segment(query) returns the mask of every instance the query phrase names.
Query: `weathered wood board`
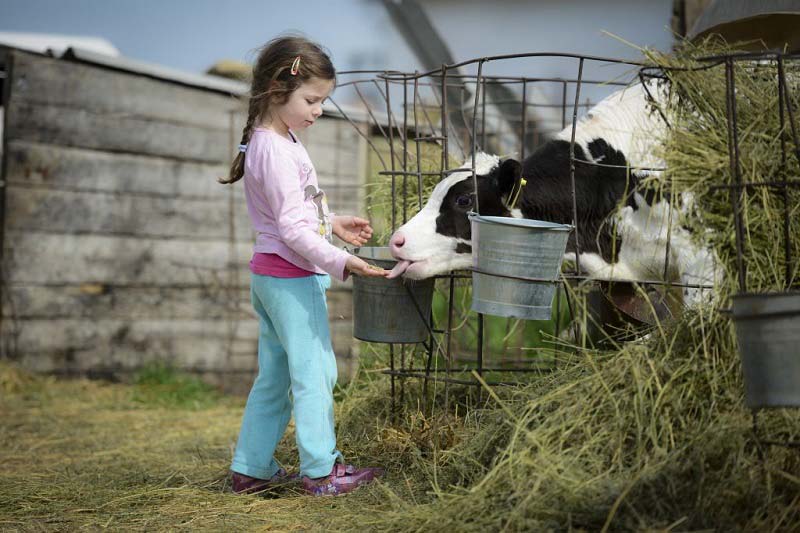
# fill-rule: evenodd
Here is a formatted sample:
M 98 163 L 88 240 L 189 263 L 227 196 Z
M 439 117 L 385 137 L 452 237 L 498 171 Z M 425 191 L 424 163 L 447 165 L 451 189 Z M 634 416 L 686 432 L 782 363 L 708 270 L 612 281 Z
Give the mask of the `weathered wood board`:
M 8 105 L 4 109 L 3 141 L 4 197 L 0 299 L 0 352 L 34 369 L 56 373 L 125 377 L 151 359 L 164 359 L 235 392 L 246 392 L 257 367 L 257 318 L 250 304 L 248 264 L 254 239 L 241 185 L 223 186 L 216 180 L 227 173 L 244 121 L 244 106 L 239 98 L 133 73 L 11 50 Z M 333 209 L 340 214 L 362 213 L 366 144 L 346 121 L 325 118 L 302 136 Z M 328 296 L 332 338 L 342 368 L 352 367 L 352 305 L 349 283 L 334 282 Z

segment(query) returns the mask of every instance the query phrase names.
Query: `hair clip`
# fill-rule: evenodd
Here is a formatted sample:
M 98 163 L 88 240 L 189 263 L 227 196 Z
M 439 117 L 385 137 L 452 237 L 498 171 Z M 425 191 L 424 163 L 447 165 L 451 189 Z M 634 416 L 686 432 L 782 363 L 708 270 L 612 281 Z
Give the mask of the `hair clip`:
M 239 144 L 238 147 L 238 151 L 242 153 L 245 153 L 247 148 L 247 144 Z
M 293 62 L 290 71 L 291 75 L 297 75 L 299 69 L 301 57 L 297 56 Z

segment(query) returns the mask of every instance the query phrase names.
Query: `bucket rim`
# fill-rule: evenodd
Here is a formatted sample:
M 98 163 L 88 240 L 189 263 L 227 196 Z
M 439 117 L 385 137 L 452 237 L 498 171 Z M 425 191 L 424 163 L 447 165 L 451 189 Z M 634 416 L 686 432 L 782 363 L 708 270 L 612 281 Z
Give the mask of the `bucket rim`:
M 758 320 L 770 317 L 793 317 L 800 316 L 800 304 L 799 300 L 800 291 L 796 291 L 753 293 L 740 293 L 733 296 L 731 313 L 734 321 L 753 320 Z
M 791 290 L 787 291 L 758 292 L 743 292 L 732 295 L 732 300 L 740 300 L 755 299 L 763 297 L 771 298 L 774 297 L 795 297 L 800 296 L 800 290 Z
M 361 247 L 356 247 L 352 250 L 352 254 L 362 259 L 366 259 L 391 262 L 396 263 L 399 261 L 391 255 L 390 247 L 386 246 L 363 246 Z
M 481 223 L 521 227 L 526 228 L 536 228 L 557 231 L 570 231 L 574 228 L 572 225 L 540 220 L 510 217 L 490 216 L 483 215 L 473 212 L 469 212 L 468 217 L 470 221 L 474 220 Z

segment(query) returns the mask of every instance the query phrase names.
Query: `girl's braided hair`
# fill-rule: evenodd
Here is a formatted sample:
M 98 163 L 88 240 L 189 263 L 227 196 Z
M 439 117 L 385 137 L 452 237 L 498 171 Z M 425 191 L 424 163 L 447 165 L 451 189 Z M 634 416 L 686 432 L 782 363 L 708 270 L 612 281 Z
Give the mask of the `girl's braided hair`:
M 249 142 L 253 131 L 268 112 L 270 105 L 282 105 L 286 103 L 293 92 L 306 82 L 313 78 L 328 80 L 335 80 L 336 73 L 329 56 L 319 45 L 299 36 L 283 36 L 271 40 L 261 49 L 253 69 L 247 121 L 243 129 L 240 144 L 245 145 Z M 233 161 L 228 178 L 219 179 L 220 183 L 229 184 L 240 180 L 244 173 L 245 152 L 240 151 Z

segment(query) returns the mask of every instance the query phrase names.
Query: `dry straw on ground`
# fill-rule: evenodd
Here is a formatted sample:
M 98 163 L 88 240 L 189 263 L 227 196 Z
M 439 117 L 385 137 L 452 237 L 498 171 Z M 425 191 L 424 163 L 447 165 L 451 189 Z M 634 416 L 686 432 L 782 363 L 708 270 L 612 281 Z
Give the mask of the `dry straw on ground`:
M 109 528 L 129 530 L 204 529 L 433 531 L 650 530 L 788 531 L 800 529 L 800 453 L 783 447 L 758 448 L 751 431 L 751 414 L 744 406 L 740 367 L 731 318 L 719 311 L 736 286 L 729 204 L 708 186 L 730 181 L 724 120 L 724 86 L 718 72 L 709 70 L 670 76 L 684 108 L 698 112 L 679 114 L 665 153 L 669 168 L 664 187 L 694 191 L 702 227 L 706 227 L 727 273 L 716 304 L 687 312 L 676 322 L 661 324 L 650 336 L 612 351 L 564 354 L 557 371 L 534 378 L 525 386 L 495 390 L 482 396 L 451 388 L 449 409 L 433 410 L 410 381 L 396 421 L 390 417 L 387 378 L 365 370 L 352 385 L 336 393 L 339 442 L 347 457 L 361 463 L 384 464 L 390 471 L 385 481 L 343 498 L 311 498 L 289 488 L 265 497 L 238 497 L 226 492 L 226 472 L 241 415 L 242 401 L 217 398 L 210 402 L 170 404 L 154 401 L 158 394 L 136 394 L 137 386 L 32 377 L 8 365 L 0 366 L 0 464 L 0 528 L 15 530 Z M 775 104 L 770 77 L 743 64 L 737 68 L 743 168 L 750 181 L 764 181 L 783 171 L 771 112 Z M 746 194 L 748 233 L 748 283 L 761 290 L 784 288 L 783 253 L 770 232 L 783 211 L 782 199 L 759 190 Z M 763 415 L 762 432 L 774 438 L 799 440 L 800 418 L 795 410 L 776 410 Z M 691 67 L 702 50 L 687 50 L 680 59 L 651 55 L 656 64 Z M 290 436 L 279 448 L 279 459 L 294 464 Z M 789 157 L 787 175 L 797 175 L 797 160 Z

